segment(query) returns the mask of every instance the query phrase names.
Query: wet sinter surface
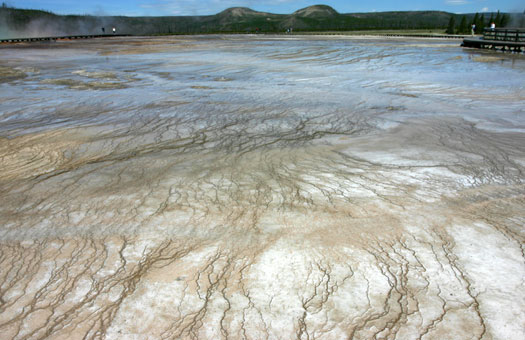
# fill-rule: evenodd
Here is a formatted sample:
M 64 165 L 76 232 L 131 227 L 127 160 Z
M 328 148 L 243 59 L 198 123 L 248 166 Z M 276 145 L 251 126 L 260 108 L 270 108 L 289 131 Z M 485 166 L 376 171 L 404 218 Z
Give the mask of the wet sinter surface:
M 525 338 L 525 231 L 525 61 L 523 56 L 460 49 L 458 41 L 327 37 L 213 36 L 205 37 L 129 38 L 0 46 L 0 333 L 3 339 L 515 339 Z

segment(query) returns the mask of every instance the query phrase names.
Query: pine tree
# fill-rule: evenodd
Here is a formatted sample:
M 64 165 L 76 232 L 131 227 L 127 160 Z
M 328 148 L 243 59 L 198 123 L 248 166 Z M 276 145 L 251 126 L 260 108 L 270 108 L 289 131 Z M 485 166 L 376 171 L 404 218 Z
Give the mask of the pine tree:
M 466 16 L 463 16 L 460 23 L 458 31 L 459 34 L 467 34 L 469 30 L 467 26 L 467 21 Z
M 497 27 L 501 27 L 502 25 L 502 17 L 499 10 L 498 11 L 494 22 L 496 26 Z
M 476 12 L 474 17 L 471 23 L 472 24 L 476 24 L 479 20 L 479 14 Z
M 503 15 L 502 13 L 500 25 L 501 27 L 505 27 L 509 24 L 510 20 L 510 18 L 509 14 L 504 13 Z
M 485 28 L 485 23 L 484 14 L 481 14 L 481 15 L 477 24 L 476 23 L 477 30 L 479 33 L 483 33 L 483 29 Z
M 450 18 L 446 32 L 448 34 L 455 34 L 455 20 L 454 16 L 451 16 Z

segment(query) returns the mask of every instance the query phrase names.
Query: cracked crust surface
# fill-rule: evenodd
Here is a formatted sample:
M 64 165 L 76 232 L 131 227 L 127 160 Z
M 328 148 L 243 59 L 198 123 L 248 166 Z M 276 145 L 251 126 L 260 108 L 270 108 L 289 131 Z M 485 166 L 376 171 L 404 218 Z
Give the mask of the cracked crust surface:
M 0 334 L 2 339 L 521 339 L 525 338 L 525 233 L 525 122 L 523 85 L 507 76 L 525 74 L 525 60 L 517 58 L 499 63 L 482 64 L 447 42 L 419 44 L 386 40 L 217 36 L 164 38 L 117 38 L 118 44 L 99 41 L 57 43 L 53 50 L 46 46 L 5 48 L 0 67 L 8 77 L 0 83 Z M 497 77 L 488 89 L 453 78 L 465 68 Z M 110 80 L 115 86 L 99 86 L 92 79 Z

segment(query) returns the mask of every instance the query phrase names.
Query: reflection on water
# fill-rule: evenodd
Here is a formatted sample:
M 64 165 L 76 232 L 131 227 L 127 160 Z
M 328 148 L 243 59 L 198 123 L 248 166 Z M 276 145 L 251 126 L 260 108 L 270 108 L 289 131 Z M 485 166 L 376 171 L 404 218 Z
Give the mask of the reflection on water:
M 457 41 L 327 37 L 199 36 L 168 38 L 128 38 L 2 46 L 0 66 L 0 262 L 0 333 L 11 339 L 51 337 L 120 338 L 134 336 L 156 339 L 217 338 L 398 338 L 523 338 L 525 297 L 523 293 L 525 198 L 525 59 L 518 55 L 462 50 Z

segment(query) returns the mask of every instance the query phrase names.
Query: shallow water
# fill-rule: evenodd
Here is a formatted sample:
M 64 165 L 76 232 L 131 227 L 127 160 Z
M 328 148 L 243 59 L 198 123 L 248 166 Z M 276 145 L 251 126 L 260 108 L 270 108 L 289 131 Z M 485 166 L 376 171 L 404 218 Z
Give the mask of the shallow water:
M 448 338 L 524 339 L 525 335 L 525 250 L 524 246 L 525 198 L 525 60 L 524 56 L 459 48 L 458 40 L 392 39 L 343 37 L 199 36 L 192 37 L 120 38 L 0 46 L 0 319 L 0 331 L 7 339 L 72 338 L 200 339 L 207 338 L 431 339 Z

